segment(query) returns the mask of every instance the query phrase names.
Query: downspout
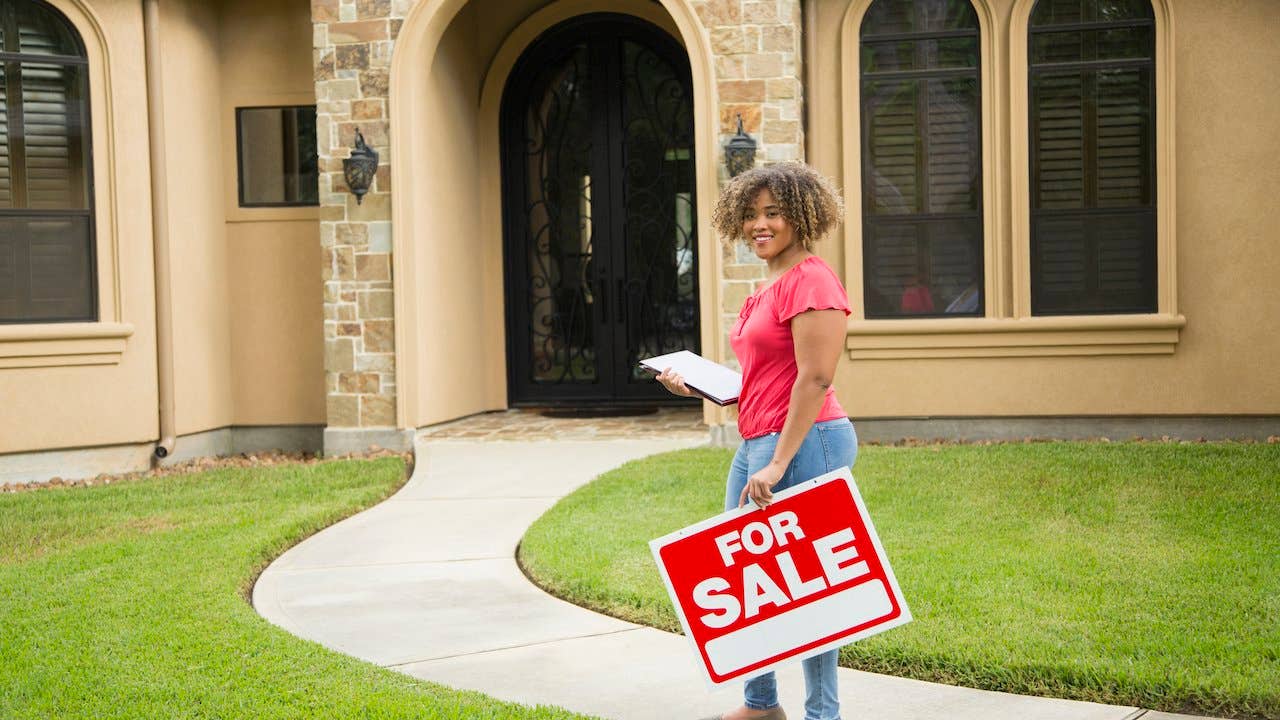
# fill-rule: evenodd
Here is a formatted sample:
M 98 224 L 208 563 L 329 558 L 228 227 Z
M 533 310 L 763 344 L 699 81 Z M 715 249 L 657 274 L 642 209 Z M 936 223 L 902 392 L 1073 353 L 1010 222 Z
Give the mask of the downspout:
M 800 40 L 803 69 L 803 86 L 801 90 L 801 105 L 800 109 L 801 127 L 804 137 L 804 161 L 809 164 L 813 163 L 813 143 L 810 119 L 810 106 L 809 99 L 816 86 L 816 41 L 808 36 L 810 31 L 816 31 L 817 23 L 817 3 L 813 0 L 800 0 L 801 14 Z
M 176 442 L 175 419 L 172 304 L 167 194 L 167 170 L 162 82 L 158 0 L 143 0 L 146 74 L 151 179 L 151 194 L 155 299 L 159 426 L 160 437 L 154 449 L 154 457 L 159 460 L 171 455 Z

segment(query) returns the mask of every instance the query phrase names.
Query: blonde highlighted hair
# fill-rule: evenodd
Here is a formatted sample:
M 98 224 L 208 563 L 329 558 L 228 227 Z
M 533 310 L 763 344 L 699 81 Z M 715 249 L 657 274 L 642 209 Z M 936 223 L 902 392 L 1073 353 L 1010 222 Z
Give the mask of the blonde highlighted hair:
M 779 206 L 781 214 L 793 226 L 797 238 L 806 250 L 812 250 L 815 242 L 825 236 L 840 222 L 843 212 L 843 205 L 839 192 L 831 181 L 806 164 L 795 162 L 784 162 L 751 169 L 735 177 L 724 187 L 713 212 L 713 227 L 726 243 L 745 242 L 749 239 L 743 229 L 743 222 L 753 208 L 756 197 L 762 189 L 768 188 Z

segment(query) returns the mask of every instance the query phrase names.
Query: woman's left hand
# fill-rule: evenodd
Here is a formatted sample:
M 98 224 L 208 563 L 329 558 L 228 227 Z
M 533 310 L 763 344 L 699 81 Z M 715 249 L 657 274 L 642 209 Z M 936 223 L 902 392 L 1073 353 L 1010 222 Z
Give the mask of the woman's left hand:
M 772 501 L 772 489 L 781 479 L 786 468 L 776 463 L 770 463 L 750 477 L 740 496 L 739 508 L 743 507 L 748 497 L 759 507 L 767 507 Z

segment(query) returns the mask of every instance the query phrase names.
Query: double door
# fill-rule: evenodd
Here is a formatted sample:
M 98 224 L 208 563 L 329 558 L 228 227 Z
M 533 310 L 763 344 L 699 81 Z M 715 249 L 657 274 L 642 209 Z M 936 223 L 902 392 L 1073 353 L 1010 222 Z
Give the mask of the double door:
M 699 350 L 699 334 L 691 77 L 683 49 L 658 28 L 624 16 L 604 14 L 579 18 L 550 30 L 525 53 L 509 80 L 504 96 L 502 134 L 509 399 L 512 405 L 620 405 L 671 402 L 672 398 L 636 364 L 641 358 L 681 349 Z

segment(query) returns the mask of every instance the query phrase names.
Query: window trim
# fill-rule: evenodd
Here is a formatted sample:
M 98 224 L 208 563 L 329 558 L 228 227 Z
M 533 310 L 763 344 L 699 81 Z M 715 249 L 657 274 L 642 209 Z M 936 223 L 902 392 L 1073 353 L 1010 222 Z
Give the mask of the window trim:
M 1176 291 L 1176 233 L 1174 148 L 1173 21 L 1167 0 L 1149 0 L 1154 16 L 1155 51 L 1153 55 L 1155 91 L 1155 134 L 1157 291 L 1157 309 L 1155 314 L 1130 316 L 1157 318 L 1163 323 L 1178 317 Z M 1031 240 L 1028 41 L 1031 15 L 1037 0 L 1016 0 L 1011 16 L 1009 54 L 1011 94 L 1010 99 L 1010 136 L 1013 140 L 1010 159 L 1013 241 L 1012 245 L 1014 301 L 1014 318 L 1031 318 Z
M 963 77 L 972 72 L 978 83 L 979 98 L 983 101 L 978 104 L 980 153 L 979 158 L 982 192 L 987 191 L 987 161 L 985 129 L 981 116 L 987 112 L 984 102 L 987 89 L 984 85 L 987 76 L 982 49 L 982 24 L 980 18 L 975 29 L 888 33 L 875 36 L 872 42 L 900 41 L 917 42 L 922 40 L 952 38 L 975 38 L 979 53 L 976 67 L 972 70 L 949 68 L 916 69 L 895 73 L 902 79 L 913 77 L 923 80 L 941 79 L 948 76 Z M 987 301 L 986 255 L 988 243 L 985 195 L 973 213 L 983 233 L 983 262 L 980 269 L 983 292 L 980 300 L 981 310 L 976 314 L 965 313 L 948 316 L 941 310 L 911 318 L 900 316 L 884 317 L 875 319 L 951 319 L 985 317 Z M 893 214 L 879 215 L 869 214 L 863 206 L 860 216 L 852 220 L 859 223 L 858 233 L 865 243 L 858 248 L 860 268 L 867 251 L 864 234 L 868 224 L 939 219 L 943 215 L 967 216 L 968 211 L 929 212 L 926 208 L 914 213 L 897 215 Z M 862 95 L 867 78 L 863 76 L 859 58 L 857 95 L 859 115 L 859 156 L 863 146 L 867 143 L 871 127 L 861 115 Z M 859 306 L 861 317 L 866 318 L 866 301 L 870 288 L 864 271 Z M 859 169 L 860 199 L 871 197 L 866 184 L 866 166 Z M 861 47 L 864 19 L 859 21 L 859 51 Z M 976 19 L 978 8 L 970 1 Z M 927 193 L 928 182 L 927 177 L 924 182 Z
M 1156 232 L 1143 238 L 1142 249 L 1156 251 L 1154 260 L 1158 262 L 1159 253 L 1156 247 L 1159 177 L 1156 171 L 1155 125 L 1159 120 L 1154 103 L 1155 89 L 1154 17 L 1116 21 L 1097 21 L 1049 24 L 1044 30 L 1032 27 L 1029 21 L 1026 36 L 1028 59 L 1026 68 L 1028 111 L 1030 116 L 1036 75 L 1062 78 L 1065 71 L 1082 77 L 1082 115 L 1084 176 L 1081 188 L 1083 207 L 1036 209 L 1030 196 L 1040 188 L 1032 173 L 1040 171 L 1033 150 L 1037 145 L 1038 127 L 1027 117 L 1028 181 L 1028 250 L 1032 269 L 1038 254 L 1044 250 L 1035 246 L 1034 228 L 1037 222 L 1053 218 L 1075 218 L 1086 224 L 1111 215 L 1126 215 L 1131 219 L 1149 219 Z M 1149 109 L 1151 126 L 1142 138 L 1143 146 L 1148 149 L 1141 172 L 1150 173 L 1144 180 L 1157 186 L 1146 198 L 1156 207 L 1134 204 L 1120 206 L 1099 204 L 1098 199 L 1100 183 L 1101 118 L 1096 95 L 1093 104 L 1086 99 L 1091 85 L 1093 94 L 1101 92 L 1101 80 L 1103 71 L 1127 69 L 1149 74 L 1142 93 Z M 1037 35 L 1072 33 L 1083 41 L 1087 33 L 1125 28 L 1147 28 L 1151 34 L 1150 55 L 1142 58 L 1098 58 L 1035 64 L 1030 53 Z M 1144 303 L 1140 309 L 1127 309 L 1117 306 L 1067 311 L 1042 306 L 1051 303 L 1043 294 L 1038 316 L 1063 315 L 1142 314 L 1155 313 L 1157 308 Z M 1156 283 L 1149 300 L 1154 304 L 1160 284 L 1154 261 L 1150 266 L 1145 263 L 1137 267 L 1144 280 Z M 1032 312 L 1036 314 L 1035 278 L 1029 278 Z M 1086 294 L 1081 300 L 1101 303 L 1099 297 L 1090 297 Z M 1093 118 L 1088 117 L 1085 111 L 1090 104 L 1094 105 Z M 1095 33 L 1092 37 L 1095 52 L 1098 37 Z M 1033 3 L 1031 13 L 1039 3 Z
M 46 4 L 58 11 L 79 35 L 88 69 L 88 124 L 94 154 L 92 172 L 94 238 L 97 322 L 79 322 L 12 324 L 0 325 L 0 368 L 99 365 L 119 365 L 135 326 L 123 321 L 122 292 L 120 273 L 121 257 L 117 183 L 119 176 L 114 139 L 117 134 L 113 101 L 114 93 L 111 49 L 98 17 L 80 0 L 43 0 Z
M 842 132 L 845 215 L 847 220 L 844 226 L 845 244 L 845 286 L 861 292 L 865 284 L 863 264 L 862 149 L 860 34 L 863 18 L 874 0 L 855 0 L 846 11 L 841 36 L 842 71 Z M 996 70 L 995 17 L 985 0 L 970 0 L 978 19 L 979 76 L 981 91 L 980 105 L 983 178 L 980 216 L 983 220 L 983 280 L 984 310 L 986 317 L 1001 312 L 1005 290 L 1002 286 L 1000 267 L 1005 262 L 996 239 L 996 226 L 1003 215 L 993 170 L 1000 162 L 997 141 L 1000 135 Z M 925 322 L 929 319 L 909 320 L 892 319 L 868 320 L 860 297 L 854 305 L 849 328 L 865 323 Z M 933 319 L 938 322 L 956 322 L 975 318 Z
M 128 340 L 134 333 L 134 326 L 128 323 L 78 322 L 0 325 L 0 369 L 66 366 L 115 365 L 121 362 Z
M 1176 287 L 1173 18 L 1168 0 L 1150 0 L 1155 18 L 1156 160 L 1157 188 L 1157 313 L 1128 315 L 1031 316 L 1030 283 L 1030 230 L 1027 37 L 1034 0 L 1016 0 L 1007 33 L 998 33 L 996 15 L 986 0 L 971 0 L 979 19 L 983 92 L 982 113 L 986 317 L 979 318 L 867 320 L 859 301 L 847 324 L 846 351 L 854 361 L 935 358 L 1124 355 L 1173 354 L 1187 319 L 1178 313 Z M 861 218 L 860 93 L 850 91 L 860 87 L 859 44 L 861 21 L 873 0 L 854 0 L 846 10 L 841 31 L 842 142 L 844 191 L 847 217 Z M 845 224 L 845 287 L 863 287 L 861 223 Z M 1006 79 L 997 83 L 995 67 L 1000 56 L 1010 65 Z
M 67 325 L 77 323 L 96 323 L 103 319 L 103 296 L 100 290 L 99 256 L 101 252 L 98 235 L 99 218 L 97 214 L 95 146 L 93 69 L 90 62 L 89 49 L 82 31 L 65 11 L 54 4 L 43 0 L 27 0 L 34 5 L 43 5 L 61 17 L 74 34 L 73 40 L 80 55 L 51 54 L 47 55 L 18 52 L 4 52 L 0 47 L 0 64 L 9 63 L 82 67 L 83 97 L 81 111 L 81 119 L 84 166 L 82 180 L 85 185 L 85 207 L 36 210 L 29 208 L 7 208 L 1 211 L 4 215 L 23 218 L 84 217 L 88 224 L 87 245 L 89 270 L 87 294 L 91 308 L 86 315 L 58 319 L 36 318 L 0 320 L 0 326 Z M 19 129 L 23 134 L 23 157 L 26 152 L 25 125 L 26 109 L 20 99 L 16 115 Z M 0 358 L 5 357 L 0 347 Z

